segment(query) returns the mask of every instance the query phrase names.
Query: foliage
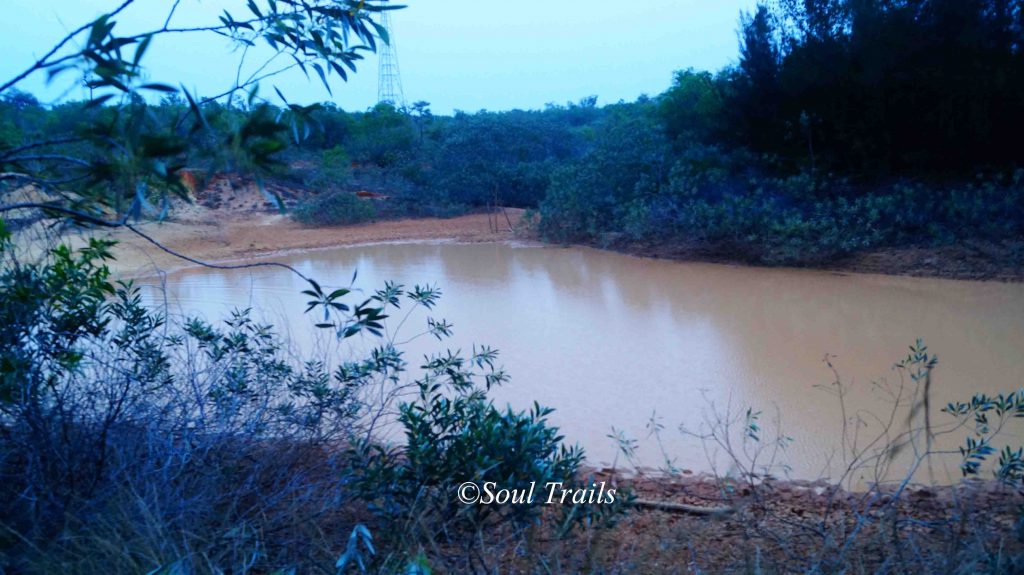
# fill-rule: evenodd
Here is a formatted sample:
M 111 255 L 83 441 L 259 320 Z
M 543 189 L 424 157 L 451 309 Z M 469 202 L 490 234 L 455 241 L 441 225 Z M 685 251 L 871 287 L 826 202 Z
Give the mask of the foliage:
M 578 130 L 570 123 L 578 106 L 571 104 L 565 109 L 550 107 L 542 112 L 513 111 L 500 113 L 482 111 L 476 114 L 457 113 L 453 118 L 435 122 L 436 151 L 431 162 L 432 177 L 428 186 L 454 202 L 473 206 L 498 205 L 521 207 L 535 207 L 544 196 L 552 170 L 580 154 L 586 145 Z M 581 105 L 596 118 L 598 114 L 591 103 Z
M 721 80 L 717 79 L 709 72 L 698 72 L 691 69 L 675 72 L 671 87 L 660 96 L 658 104 L 660 118 L 664 126 L 666 135 L 681 146 L 721 138 L 723 129 L 721 125 L 723 119 L 724 91 Z
M 670 158 L 668 142 L 657 123 L 654 104 L 648 102 L 632 105 L 617 105 L 592 131 L 592 148 L 578 161 L 554 174 L 547 196 L 540 206 L 542 234 L 561 241 L 593 238 L 602 233 L 616 230 L 629 205 L 653 194 L 666 183 Z
M 580 159 L 558 165 L 541 206 L 541 232 L 547 239 L 624 246 L 640 244 L 770 264 L 821 264 L 845 255 L 888 246 L 934 246 L 977 239 L 993 242 L 1016 242 L 1021 231 L 1021 157 L 1013 140 L 1024 118 L 1013 92 L 1021 86 L 1020 7 L 1014 2 L 927 0 L 916 2 L 767 2 L 741 18 L 739 64 L 715 74 L 691 70 L 677 71 L 672 86 L 658 97 L 654 121 L 645 121 L 647 102 L 607 107 L 592 144 Z M 632 127 L 619 133 L 606 131 L 625 116 Z M 646 160 L 637 162 L 639 145 Z
M 295 526 L 332 496 L 341 462 L 322 451 L 324 444 L 352 434 L 359 409 L 355 387 L 334 384 L 323 363 L 313 361 L 297 366 L 287 361 L 286 347 L 270 326 L 256 322 L 247 310 L 236 311 L 221 330 L 197 318 L 174 324 L 144 303 L 139 287 L 127 282 L 111 282 L 105 264 L 111 245 L 94 243 L 75 252 L 61 245 L 40 262 L 16 262 L 11 250 L 4 248 L 4 272 L 0 280 L 0 314 L 11 320 L 3 345 L 3 393 L 0 410 L 0 468 L 4 477 L 0 554 L 16 570 L 86 572 L 103 565 L 118 571 L 203 570 L 203 563 L 240 566 L 264 561 L 286 564 L 299 558 L 286 541 L 266 538 L 262 533 Z M 58 533 L 77 535 L 62 542 Z
M 598 107 L 595 96 L 535 111 L 434 114 L 423 100 L 404 110 L 383 103 L 365 111 L 345 111 L 330 103 L 298 106 L 278 91 L 273 103 L 259 96 L 255 81 L 228 90 L 223 97 L 202 98 L 141 79 L 135 56 L 145 54 L 145 36 L 117 37 L 110 17 L 79 33 L 91 39 L 61 62 L 49 60 L 29 72 L 64 71 L 63 63 L 96 57 L 87 70 L 99 93 L 95 100 L 46 106 L 11 85 L 0 104 L 0 167 L 11 174 L 26 173 L 48 188 L 76 192 L 76 208 L 85 197 L 113 207 L 117 217 L 165 217 L 173 194 L 186 195 L 177 178 L 184 168 L 210 173 L 227 171 L 252 176 L 264 191 L 268 178 L 290 178 L 320 192 L 375 191 L 391 198 L 370 206 L 339 194 L 312 199 L 295 216 L 309 223 L 347 223 L 378 217 L 447 216 L 500 204 L 540 210 L 542 235 L 551 240 L 593 242 L 603 246 L 655 244 L 768 264 L 818 264 L 849 254 L 888 246 L 941 245 L 967 240 L 1014 241 L 1020 229 L 1019 157 L 1011 140 L 1024 114 L 1012 96 L 1020 80 L 1019 13 L 1014 4 L 985 1 L 857 2 L 767 3 L 741 18 L 739 64 L 716 73 L 687 69 L 676 72 L 671 86 L 660 96 Z M 332 10 L 315 1 L 301 17 L 292 14 L 304 3 L 248 6 L 250 19 L 228 16 L 205 32 L 224 33 L 241 43 L 266 42 L 297 58 L 295 65 L 315 73 L 350 70 L 364 47 L 373 48 L 373 7 Z M 288 21 L 284 26 L 310 38 L 283 43 L 273 23 Z M 318 46 L 348 28 L 358 32 L 343 46 Z M 301 179 L 293 176 L 286 163 L 309 166 Z M 164 96 L 158 105 L 140 97 L 147 92 Z
M 321 163 L 315 170 L 313 175 L 304 182 L 306 186 L 321 193 L 336 191 L 345 187 L 351 177 L 350 162 L 349 157 L 345 150 L 339 146 L 324 150 L 321 156 Z
M 845 178 L 816 178 L 809 175 L 770 177 L 749 166 L 749 155 L 693 143 L 678 158 L 667 178 L 660 164 L 632 169 L 635 180 L 621 176 L 631 170 L 616 164 L 628 156 L 622 155 L 610 160 L 591 153 L 579 167 L 557 174 L 541 207 L 541 231 L 549 238 L 561 241 L 625 242 L 690 246 L 747 261 L 771 264 L 821 264 L 849 254 L 882 247 L 911 245 L 938 246 L 974 239 L 1012 241 L 1024 231 L 1024 182 L 1022 172 L 944 186 L 901 183 L 872 186 L 868 194 Z M 615 178 L 604 169 L 621 174 L 617 187 Z
M 338 191 L 318 195 L 296 206 L 292 215 L 299 221 L 307 225 L 322 226 L 355 224 L 373 220 L 377 213 L 373 200 L 360 199 L 353 193 L 345 191 Z
M 308 225 L 348 224 L 408 213 L 438 215 L 497 205 L 539 207 L 543 236 L 556 241 L 684 246 L 770 264 L 812 264 L 879 247 L 976 241 L 1013 242 L 1024 236 L 1024 180 L 1016 138 L 1023 124 L 1020 3 L 970 0 L 776 2 L 743 16 L 739 64 L 718 73 L 679 70 L 664 95 L 598 107 L 595 96 L 538 111 L 433 114 L 423 100 L 404 110 L 383 104 L 363 112 L 291 103 L 279 89 L 270 102 L 256 88 L 276 72 L 239 79 L 220 94 L 205 97 L 148 79 L 142 64 L 152 39 L 167 34 L 217 33 L 246 49 L 263 44 L 331 89 L 330 76 L 345 77 L 384 34 L 372 17 L 389 6 L 358 1 L 254 0 L 206 27 L 173 27 L 174 6 L 162 27 L 136 35 L 121 35 L 115 22 L 125 5 L 69 33 L 52 51 L 0 87 L 0 181 L 17 191 L 30 183 L 78 221 L 120 226 L 132 218 L 167 216 L 171 197 L 189 198 L 179 178 L 184 169 L 246 174 L 258 181 L 290 177 L 289 160 L 316 165 L 304 184 L 322 191 L 293 213 Z M 494 405 L 488 392 L 508 379 L 489 347 L 435 353 L 411 370 L 388 316 L 433 309 L 440 294 L 434 287 L 389 285 L 365 298 L 354 285 L 331 289 L 309 279 L 307 311 L 321 330 L 357 353 L 300 359 L 255 310 L 235 310 L 224 322 L 170 318 L 147 303 L 138 285 L 111 279 L 112 243 L 93 239 L 77 250 L 61 244 L 28 259 L 0 229 L 0 572 L 295 572 L 299 569 L 429 572 L 427 555 L 450 569 L 494 572 L 487 553 L 544 526 L 559 539 L 581 524 L 599 528 L 624 508 L 582 504 L 545 510 L 538 504 L 462 505 L 454 490 L 463 481 L 517 489 L 554 483 L 583 488 L 581 449 L 567 447 L 544 406 L 519 411 Z M 899 508 L 912 473 L 891 492 L 876 486 L 846 512 L 847 524 L 800 524 L 819 544 L 809 570 L 838 571 L 850 567 L 859 530 L 875 524 L 895 551 L 886 565 L 924 564 L 920 556 L 905 560 L 899 538 L 922 524 Z M 1020 490 L 1024 479 L 1024 450 L 1014 443 L 997 448 L 997 432 L 1024 412 L 1024 394 L 1016 392 L 949 404 L 944 410 L 973 431 L 960 451 L 964 476 L 979 475 L 998 452 L 994 476 Z M 897 370 L 911 379 L 909 428 L 895 444 L 884 429 L 878 453 L 858 449 L 843 427 L 845 478 L 872 463 L 881 468 L 907 445 L 927 455 L 933 437 L 927 401 L 934 359 L 920 342 Z M 94 94 L 89 100 L 45 105 L 17 87 L 30 74 L 60 77 L 77 72 Z M 729 425 L 739 425 L 743 452 L 759 450 L 770 436 L 759 411 L 748 409 L 735 420 L 717 420 L 703 439 L 729 444 Z M 971 567 L 1015 565 L 981 544 L 967 547 L 958 539 L 971 514 L 959 508 L 943 533 Z M 756 504 L 775 472 L 775 457 L 736 464 Z M 429 317 L 422 336 L 447 339 L 453 326 Z M 361 200 L 351 189 L 376 189 L 394 196 L 385 202 Z M 757 529 L 765 508 L 751 505 L 740 527 Z M 403 431 L 405 441 L 393 446 L 381 440 L 382 425 Z M 369 504 L 373 517 L 353 516 L 354 503 Z M 458 547 L 470 560 L 450 558 Z
M 350 452 L 353 468 L 352 489 L 390 529 L 388 540 L 411 552 L 425 545 L 434 550 L 455 545 L 469 557 L 469 564 L 487 565 L 486 549 L 507 534 L 544 523 L 545 487 L 556 482 L 566 489 L 588 488 L 581 475 L 583 449 L 565 446 L 564 439 L 547 419 L 553 410 L 536 405 L 526 411 L 499 408 L 487 397 L 492 388 L 508 383 L 508 375 L 496 365 L 498 351 L 476 346 L 468 357 L 449 350 L 426 357 L 415 379 L 404 387 L 411 388 L 398 405 L 396 423 L 404 435 L 404 441 L 392 447 L 370 439 L 358 442 Z M 576 525 L 605 526 L 624 510 L 625 493 L 616 505 L 587 503 L 559 505 L 553 520 L 556 534 L 564 538 Z M 432 309 L 441 293 L 436 288 L 417 286 L 408 291 L 401 285 L 390 283 L 371 297 L 392 315 L 399 311 L 404 300 L 414 308 Z M 536 499 L 486 504 L 468 504 L 460 500 L 459 487 L 468 481 L 481 489 L 490 482 L 502 488 L 525 491 L 536 485 Z M 388 365 L 387 377 L 395 381 L 408 368 L 401 352 L 388 344 L 374 351 L 369 362 L 343 365 L 338 372 L 355 375 L 379 365 Z M 428 317 L 426 334 L 442 340 L 451 336 L 451 325 Z
M 0 316 L 5 326 L 0 354 L 0 571 L 33 572 L 295 572 L 300 566 L 342 573 L 353 566 L 368 572 L 375 550 L 369 528 L 344 516 L 353 498 L 372 493 L 353 489 L 368 469 L 342 447 L 378 445 L 377 422 L 397 408 L 418 448 L 449 456 L 443 473 L 475 475 L 468 449 L 492 462 L 507 459 L 503 480 L 516 481 L 518 472 L 572 478 L 583 454 L 566 448 L 538 405 L 530 414 L 497 411 L 487 400 L 487 389 L 469 390 L 458 353 L 439 354 L 427 378 L 408 383 L 404 358 L 387 326 L 388 312 L 405 296 L 412 310 L 433 308 L 440 291 L 427 287 L 405 288 L 392 284 L 359 302 L 356 287 L 326 289 L 308 277 L 308 310 L 340 343 L 366 337 L 382 343 L 365 354 L 299 360 L 274 330 L 249 309 L 235 310 L 220 326 L 198 318 L 171 319 L 147 302 L 136 284 L 110 280 L 111 243 L 94 239 L 77 251 L 61 243 L 33 258 L 15 246 L 0 226 Z M 24 72 L 0 86 L 0 179 L 19 190 L 27 183 L 47 194 L 49 205 L 31 203 L 46 216 L 71 214 L 71 222 L 118 228 L 147 214 L 168 214 L 168 192 L 188 198 L 179 176 L 183 168 L 236 172 L 262 179 L 286 175 L 285 154 L 319 153 L 319 176 L 330 190 L 296 212 L 313 223 L 362 221 L 374 217 L 374 205 L 342 190 L 351 158 L 381 170 L 408 169 L 411 149 L 424 143 L 430 116 L 426 103 L 417 104 L 415 129 L 406 111 L 383 106 L 354 118 L 331 106 L 292 104 L 275 88 L 280 107 L 258 96 L 257 83 L 276 72 L 239 81 L 222 94 L 206 98 L 143 78 L 142 58 L 154 36 L 212 32 L 248 48 L 262 42 L 306 72 L 314 71 L 330 91 L 329 74 L 346 78 L 363 52 L 387 35 L 370 17 L 389 7 L 381 3 L 292 0 L 248 1 L 242 20 L 225 11 L 218 24 L 194 28 L 173 27 L 174 3 L 162 28 L 132 36 L 118 35 L 115 19 L 132 0 L 73 32 Z M 93 92 L 91 100 L 46 107 L 15 87 L 30 74 L 63 75 L 78 69 Z M 489 387 L 508 378 L 492 364 L 497 352 L 487 349 L 472 357 Z M 390 487 L 402 494 L 447 480 L 418 473 L 401 475 Z M 454 403 L 436 393 L 436 379 L 445 378 L 465 395 Z M 444 449 L 440 425 L 468 439 L 456 449 Z M 426 335 L 450 336 L 449 323 L 429 318 Z M 409 549 L 409 572 L 429 572 L 422 554 Z M 409 387 L 420 389 L 422 403 L 395 404 Z M 3 214 L 26 206 L 0 205 Z M 345 142 L 326 140 L 321 133 L 331 133 Z M 144 95 L 163 95 L 158 105 Z
M 402 162 L 411 151 L 417 138 L 410 118 L 390 104 L 381 103 L 369 111 L 359 116 L 359 120 L 353 124 L 347 152 L 358 162 L 384 168 L 394 167 Z
M 535 406 L 527 412 L 497 409 L 487 398 L 487 390 L 508 380 L 505 373 L 495 368 L 496 351 L 482 347 L 467 358 L 451 354 L 432 357 L 424 366 L 426 373 L 416 381 L 416 398 L 401 405 L 398 421 L 405 433 L 405 444 L 396 450 L 386 450 L 376 444 L 362 444 L 356 459 L 367 463 L 357 485 L 363 495 L 386 517 L 399 524 L 415 516 L 413 527 L 420 537 L 437 537 L 420 531 L 420 525 L 444 525 L 446 531 L 475 533 L 496 516 L 523 526 L 538 518 L 542 501 L 533 504 L 465 505 L 458 500 L 456 488 L 466 481 L 481 486 L 491 481 L 510 489 L 529 489 L 532 484 L 543 486 L 552 481 L 573 486 L 583 454 L 579 448 L 566 448 L 558 430 L 546 422 L 551 409 Z
M 422 374 L 407 382 L 406 361 L 385 321 L 406 304 L 404 323 L 415 310 L 432 310 L 441 294 L 436 288 L 418 286 L 410 290 L 391 283 L 360 302 L 353 287 L 326 290 L 310 279 L 308 312 L 342 341 L 365 334 L 381 342 L 366 354 L 343 361 L 332 371 L 322 358 L 297 362 L 272 326 L 258 322 L 249 310 L 235 310 L 220 328 L 197 318 L 171 321 L 145 304 L 137 285 L 111 281 L 105 264 L 111 245 L 96 242 L 75 252 L 61 245 L 37 263 L 16 262 L 8 245 L 1 253 L 6 261 L 0 283 L 0 316 L 11 320 L 2 347 L 3 384 L 0 402 L 0 472 L 5 478 L 0 516 L 0 559 L 20 570 L 45 571 L 57 563 L 70 572 L 89 572 L 102 562 L 112 562 L 121 571 L 207 571 L 207 567 L 267 570 L 324 561 L 341 548 L 334 523 L 311 519 L 360 498 L 379 504 L 391 534 L 384 539 L 391 546 L 439 528 L 489 530 L 538 520 L 538 506 L 517 506 L 468 508 L 457 503 L 450 488 L 461 480 L 493 480 L 517 486 L 533 481 L 574 483 L 583 454 L 568 447 L 546 419 L 551 410 L 537 406 L 525 413 L 497 409 L 487 397 L 491 387 L 507 382 L 508 376 L 494 364 L 498 353 L 484 346 L 465 359 L 449 350 L 429 357 Z M 368 568 L 374 549 L 366 527 L 356 527 L 336 566 Z M 396 408 L 407 442 L 396 450 L 379 443 L 375 422 Z M 293 529 L 315 539 L 314 558 L 302 546 L 273 533 Z M 427 317 L 425 335 L 443 339 L 451 335 L 451 324 Z M 404 536 L 403 517 L 423 513 Z M 15 550 L 14 540 L 34 541 L 32 549 Z M 578 510 L 573 523 L 594 515 Z M 339 448 L 344 444 L 360 446 L 351 453 Z M 56 533 L 75 534 L 69 539 L 54 538 Z
M 761 152 L 777 154 L 797 164 L 847 172 L 887 174 L 907 171 L 969 174 L 983 166 L 1004 170 L 1019 167 L 1020 157 L 1014 142 L 1024 123 L 1024 110 L 1017 95 L 1024 85 L 1020 2 L 992 0 L 956 0 L 872 1 L 836 0 L 832 1 L 763 3 L 742 21 L 741 52 L 734 95 L 727 100 L 737 140 Z
M 81 342 L 106 332 L 115 310 L 108 307 L 107 298 L 115 292 L 115 286 L 108 281 L 109 271 L 104 262 L 112 257 L 109 242 L 91 239 L 88 246 L 74 253 L 64 245 L 52 251 L 53 264 L 43 267 L 20 265 L 5 265 L 0 279 L 4 303 L 0 311 L 0 318 L 5 326 L 0 344 L 0 401 L 7 402 L 44 393 L 46 386 L 53 386 L 53 370 L 68 371 L 75 370 L 84 358 Z M 8 238 L 4 238 L 0 253 L 6 255 L 11 248 Z M 37 345 L 26 346 L 24 342 L 37 338 Z
M 998 454 L 998 458 L 992 472 L 995 478 L 1019 490 L 1024 490 L 1024 447 L 1005 445 L 1000 450 L 993 446 L 999 435 L 1012 420 L 1024 417 L 1024 390 L 992 395 L 978 393 L 967 402 L 956 402 L 948 404 L 942 411 L 965 423 L 970 422 L 973 428 L 972 434 L 968 436 L 959 451 L 963 458 L 961 469 L 964 476 L 978 476 L 991 455 Z
M 77 191 L 80 199 L 73 208 L 101 212 L 103 206 L 112 205 L 118 222 L 131 215 L 138 219 L 143 209 L 150 207 L 150 188 L 163 204 L 159 214 L 166 215 L 169 191 L 187 199 L 187 193 L 178 176 L 184 154 L 191 150 L 192 159 L 203 158 L 207 167 L 243 171 L 261 178 L 280 166 L 275 155 L 287 146 L 283 134 L 289 125 L 296 144 L 307 134 L 318 105 L 301 106 L 290 103 L 276 90 L 286 107 L 277 111 L 258 97 L 257 84 L 284 69 L 239 79 L 222 94 L 201 99 L 183 89 L 147 80 L 142 61 L 154 37 L 183 34 L 217 34 L 245 48 L 243 54 L 260 43 L 270 47 L 273 57 L 284 54 L 303 72 L 315 71 L 329 92 L 331 73 L 345 80 L 365 51 L 374 49 L 382 29 L 370 17 L 393 7 L 359 1 L 271 0 L 265 3 L 252 0 L 245 5 L 246 16 L 240 19 L 225 10 L 216 24 L 177 28 L 173 24 L 177 3 L 170 8 L 162 27 L 138 34 L 120 35 L 116 19 L 132 0 L 74 30 L 32 65 L 0 86 L 4 115 L 34 112 L 34 125 L 3 122 L 6 134 L 0 153 L 0 171 L 5 172 L 3 180 L 21 180 L 48 189 L 55 187 Z M 80 81 L 91 89 L 89 101 L 71 105 L 88 116 L 60 129 L 40 123 L 38 116 L 48 119 L 36 101 L 17 92 L 17 85 L 30 75 L 45 74 L 49 80 L 75 72 L 80 73 Z M 165 105 L 155 112 L 143 96 L 147 94 L 163 94 Z

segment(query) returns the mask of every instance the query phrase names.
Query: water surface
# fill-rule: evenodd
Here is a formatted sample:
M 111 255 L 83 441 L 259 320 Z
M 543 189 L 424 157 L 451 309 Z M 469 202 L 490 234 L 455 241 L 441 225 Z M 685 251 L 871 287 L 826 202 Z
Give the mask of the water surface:
M 646 438 L 652 413 L 663 426 L 663 446 L 679 468 L 706 471 L 710 465 L 700 443 L 680 436 L 679 423 L 696 430 L 712 411 L 741 414 L 748 405 L 763 411 L 764 435 L 771 436 L 776 413 L 792 443 L 782 456 L 798 478 L 838 475 L 842 410 L 827 389 L 834 376 L 823 360 L 827 353 L 850 389 L 846 413 L 878 427 L 869 414 L 886 414 L 889 403 L 878 382 L 895 385 L 899 378 L 892 368 L 919 336 L 941 360 L 933 378 L 933 420 L 949 421 L 935 406 L 970 397 L 973 393 L 1015 390 L 1024 384 L 1024 285 L 658 261 L 589 249 L 479 244 L 389 244 L 332 249 L 276 257 L 330 287 L 346 285 L 358 268 L 357 285 L 370 292 L 388 281 L 437 284 L 445 294 L 432 316 L 452 321 L 456 335 L 447 345 L 467 350 L 474 343 L 496 346 L 513 381 L 495 396 L 523 409 L 536 402 L 557 408 L 553 418 L 570 440 L 583 445 L 592 464 L 622 463 L 616 443 L 607 437 L 614 429 L 641 441 L 637 454 L 642 463 L 656 467 L 663 461 L 655 441 Z M 233 307 L 255 306 L 289 333 L 299 347 L 313 348 L 311 318 L 304 315 L 303 281 L 282 269 L 265 268 L 239 271 L 189 269 L 168 276 L 167 299 L 174 308 L 216 319 Z M 440 348 L 434 340 L 420 340 L 408 347 L 411 360 Z M 409 319 L 409 326 L 423 327 L 425 314 Z M 937 471 L 940 475 L 957 473 L 948 464 Z

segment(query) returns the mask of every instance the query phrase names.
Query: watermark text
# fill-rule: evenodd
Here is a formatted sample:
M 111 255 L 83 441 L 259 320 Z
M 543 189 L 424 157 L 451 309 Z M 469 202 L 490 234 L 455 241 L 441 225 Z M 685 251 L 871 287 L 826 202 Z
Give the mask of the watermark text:
M 495 482 L 485 482 L 481 484 L 470 482 L 461 483 L 457 490 L 457 498 L 462 504 L 495 505 L 531 505 L 538 502 L 545 505 L 560 504 L 611 504 L 615 502 L 616 492 L 615 488 L 607 488 L 603 481 L 589 487 L 565 486 L 563 482 L 549 482 L 542 484 L 531 482 L 526 486 L 515 488 L 502 488 Z

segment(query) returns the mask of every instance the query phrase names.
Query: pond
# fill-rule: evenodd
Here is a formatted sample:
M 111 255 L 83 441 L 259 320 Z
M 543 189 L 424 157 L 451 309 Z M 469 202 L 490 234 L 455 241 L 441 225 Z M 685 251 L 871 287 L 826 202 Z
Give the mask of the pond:
M 931 418 L 938 426 L 952 420 L 938 409 L 950 401 L 967 400 L 976 392 L 1016 391 L 1024 382 L 1024 285 L 661 261 L 591 249 L 502 244 L 409 243 L 368 245 L 275 256 L 329 287 L 347 286 L 355 269 L 359 272 L 356 285 L 369 293 L 391 279 L 406 285 L 435 283 L 445 294 L 431 316 L 452 322 L 456 335 L 445 346 L 467 350 L 475 343 L 496 347 L 512 382 L 495 393 L 496 401 L 527 409 L 534 401 L 557 409 L 551 417 L 569 440 L 585 447 L 591 465 L 625 465 L 620 443 L 608 437 L 616 434 L 637 440 L 636 459 L 641 465 L 660 467 L 668 453 L 677 468 L 701 472 L 726 462 L 713 445 L 681 434 L 679 425 L 696 432 L 725 415 L 736 421 L 732 436 L 738 447 L 748 405 L 760 413 L 760 445 L 770 444 L 779 431 L 793 440 L 777 457 L 798 478 L 838 477 L 844 467 L 843 414 L 847 414 L 847 435 L 862 447 L 889 417 L 893 400 L 888 394 L 901 380 L 893 365 L 907 356 L 909 346 L 919 337 L 940 360 L 932 378 Z M 186 269 L 166 277 L 166 297 L 172 309 L 219 319 L 232 308 L 253 306 L 308 352 L 315 346 L 313 319 L 304 315 L 303 281 L 281 268 L 236 270 Z M 406 348 L 411 361 L 443 348 L 435 339 L 423 337 Z M 928 471 L 947 483 L 960 474 L 953 456 Z M 844 406 L 836 398 L 833 372 L 823 360 L 828 354 L 845 387 Z M 888 435 L 906 428 L 905 411 L 898 411 Z M 963 430 L 944 439 L 947 448 L 955 448 L 967 432 Z M 652 420 L 660 425 L 660 442 L 649 434 Z M 427 315 L 417 315 L 408 324 L 424 327 Z M 1021 441 L 1020 427 L 1008 439 Z

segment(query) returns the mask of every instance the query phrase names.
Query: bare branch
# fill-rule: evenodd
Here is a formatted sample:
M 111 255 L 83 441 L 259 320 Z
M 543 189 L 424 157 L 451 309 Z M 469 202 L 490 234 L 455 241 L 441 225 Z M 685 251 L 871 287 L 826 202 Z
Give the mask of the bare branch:
M 168 28 L 173 17 L 180 3 L 180 0 L 175 0 L 175 1 L 164 23 L 163 28 L 166 29 Z
M 0 213 L 21 209 L 37 209 L 47 212 L 56 212 L 70 217 L 74 220 L 106 228 L 119 228 L 124 227 L 168 254 L 203 267 L 214 269 L 228 270 L 247 269 L 263 267 L 273 267 L 285 269 L 308 282 L 309 278 L 292 266 L 277 262 L 258 262 L 246 264 L 236 264 L 232 265 L 208 263 L 183 254 L 165 246 L 158 241 L 128 222 L 127 216 L 117 221 L 106 220 L 84 212 L 51 204 L 28 202 L 0 206 Z
M 85 141 L 81 137 L 65 137 L 63 138 L 57 138 L 43 141 L 35 142 L 3 151 L 0 155 L 0 160 L 4 160 L 16 154 L 36 148 Z
M 68 34 L 33 65 L 7 82 L 0 86 L 0 93 L 5 91 L 36 71 L 54 64 L 56 62 L 47 62 L 50 58 L 76 36 L 92 26 L 94 22 L 90 22 L 81 26 Z M 133 0 L 126 0 L 117 8 L 106 16 L 111 17 L 119 13 L 135 1 Z M 68 57 L 63 57 L 60 61 L 66 60 Z
M 213 269 L 230 270 L 246 269 L 262 267 L 275 267 L 285 269 L 291 272 L 304 280 L 309 281 L 309 278 L 293 267 L 279 262 L 257 262 L 246 264 L 236 264 L 232 265 L 214 264 L 202 261 L 183 254 L 163 245 L 150 236 L 144 233 L 132 225 L 126 222 L 122 225 L 137 235 L 146 240 L 161 250 L 171 255 L 200 266 Z
M 64 155 L 54 154 L 43 154 L 39 155 L 19 156 L 3 159 L 9 163 L 14 163 L 30 161 L 50 161 L 71 163 L 82 166 L 90 166 L 90 163 L 82 159 Z

